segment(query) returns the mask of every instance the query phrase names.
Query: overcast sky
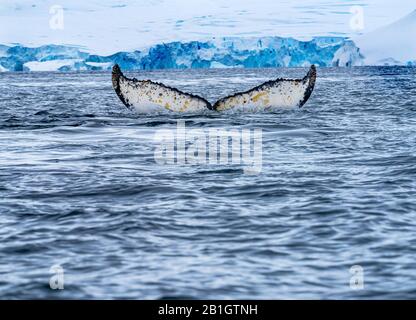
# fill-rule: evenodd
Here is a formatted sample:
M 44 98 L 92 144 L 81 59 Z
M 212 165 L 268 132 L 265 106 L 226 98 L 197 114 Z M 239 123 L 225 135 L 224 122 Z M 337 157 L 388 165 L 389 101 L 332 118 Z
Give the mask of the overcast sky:
M 256 0 L 107 0 L 73 0 L 69 1 L 51 0 L 0 0 L 0 44 L 19 43 L 32 46 L 51 43 L 80 45 L 100 54 L 108 54 L 117 51 L 139 49 L 155 43 L 183 40 L 201 40 L 214 37 L 231 36 L 262 36 L 266 35 L 287 36 L 298 38 L 327 35 L 354 36 L 359 32 L 365 33 L 395 21 L 416 9 L 416 0 L 410 0 Z M 360 6 L 363 11 L 363 30 L 359 31 L 351 28 L 351 20 L 353 16 L 350 11 L 353 6 Z M 62 6 L 64 21 L 63 28 L 51 28 L 50 21 L 55 11 L 49 12 L 54 5 Z

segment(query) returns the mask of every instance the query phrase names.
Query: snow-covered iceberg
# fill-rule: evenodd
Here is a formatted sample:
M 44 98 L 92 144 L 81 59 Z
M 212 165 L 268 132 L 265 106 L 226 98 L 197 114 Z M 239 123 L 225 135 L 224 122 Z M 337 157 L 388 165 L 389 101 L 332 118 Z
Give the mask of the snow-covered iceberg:
M 365 58 L 363 63 L 366 65 L 416 65 L 416 10 L 394 23 L 364 35 L 355 38 L 354 41 L 361 50 L 361 52 Z
M 118 63 L 123 70 L 136 70 L 201 68 L 236 67 L 248 68 L 267 67 L 286 67 L 309 66 L 313 64 L 320 66 L 353 66 L 362 64 L 362 57 L 359 50 L 352 41 L 341 37 L 318 37 L 308 41 L 301 41 L 291 38 L 274 37 L 244 38 L 229 37 L 214 39 L 207 41 L 177 42 L 156 45 L 142 51 L 126 52 L 119 52 L 109 56 L 92 55 L 81 48 L 57 45 L 47 45 L 35 48 L 20 46 L 8 47 L 0 46 L 0 70 L 19 71 L 50 71 L 109 70 L 113 64 Z

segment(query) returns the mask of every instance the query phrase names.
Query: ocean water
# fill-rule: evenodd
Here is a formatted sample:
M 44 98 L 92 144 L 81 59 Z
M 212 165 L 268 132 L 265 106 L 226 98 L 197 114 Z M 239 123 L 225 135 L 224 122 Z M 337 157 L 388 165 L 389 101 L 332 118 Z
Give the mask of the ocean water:
M 111 73 L 0 73 L 0 299 L 34 298 L 71 299 L 160 299 L 164 298 L 255 299 L 337 299 L 416 298 L 416 68 L 372 68 L 318 69 L 318 80 L 312 97 L 303 109 L 249 114 L 245 113 L 225 114 L 221 113 L 141 115 L 126 110 L 111 88 Z M 177 120 L 185 120 L 186 129 L 262 130 L 262 165 L 258 174 L 247 174 L 242 164 L 222 164 L 176 165 L 157 163 L 154 154 L 158 144 L 153 135 L 161 129 L 176 130 Z M 226 94 L 244 90 L 274 77 L 303 77 L 306 69 L 228 70 L 144 71 L 128 75 L 156 80 L 205 97 L 212 101 Z M 50 268 L 59 264 L 63 269 L 64 290 L 51 290 L 49 281 L 54 275 Z M 349 285 L 358 278 L 363 281 L 363 287 Z M 356 265 L 361 272 L 354 275 L 350 269 Z

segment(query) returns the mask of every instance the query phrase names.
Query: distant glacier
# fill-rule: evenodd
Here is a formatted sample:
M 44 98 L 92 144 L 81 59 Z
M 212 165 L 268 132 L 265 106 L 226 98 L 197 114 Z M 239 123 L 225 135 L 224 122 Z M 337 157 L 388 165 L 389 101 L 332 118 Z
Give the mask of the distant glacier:
M 118 63 L 123 70 L 130 70 L 179 69 L 196 68 L 257 68 L 280 67 L 305 67 L 313 64 L 326 67 L 335 66 L 349 67 L 363 65 L 364 58 L 353 41 L 340 37 L 317 37 L 307 41 L 301 41 L 293 38 L 271 37 L 249 38 L 226 37 L 206 41 L 174 42 L 155 45 L 143 51 L 120 52 L 107 56 L 91 54 L 76 46 L 48 45 L 32 48 L 19 45 L 11 46 L 0 45 L 0 71 L 69 71 L 92 70 L 110 70 L 113 64 Z

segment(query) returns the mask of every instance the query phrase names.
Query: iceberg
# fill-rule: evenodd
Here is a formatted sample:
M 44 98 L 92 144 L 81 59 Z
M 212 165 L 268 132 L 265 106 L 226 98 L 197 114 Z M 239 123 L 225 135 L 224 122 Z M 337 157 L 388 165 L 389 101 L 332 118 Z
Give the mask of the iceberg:
M 352 41 L 339 37 L 318 37 L 308 41 L 301 41 L 293 38 L 271 37 L 248 38 L 227 37 L 213 39 L 209 41 L 174 42 L 163 44 L 158 44 L 143 51 L 120 52 L 107 56 L 102 56 L 95 54 L 90 54 L 83 49 L 74 46 L 48 45 L 34 48 L 26 47 L 20 45 L 11 47 L 0 46 L 0 70 L 19 71 L 69 71 L 92 70 L 110 70 L 112 65 L 117 64 L 124 70 L 184 69 L 193 68 L 257 68 L 280 67 L 306 67 L 314 64 L 318 66 L 348 66 L 362 65 L 362 57 L 359 50 Z
M 360 53 L 360 49 L 356 47 L 354 43 L 351 41 L 347 41 L 346 43 L 335 52 L 332 62 L 333 66 L 348 66 L 346 67 L 355 66 L 360 66 L 364 65 L 363 60 L 364 56 Z
M 56 59 L 58 60 L 38 61 L 33 61 L 27 62 L 23 64 L 23 70 L 34 71 L 56 71 L 61 69 L 65 67 L 72 69 L 75 63 L 80 62 L 82 61 L 78 59 Z
M 391 24 L 364 35 L 355 38 L 354 41 L 361 50 L 361 52 L 364 57 L 364 65 L 415 65 L 416 55 L 416 43 L 415 39 L 416 31 L 416 10 L 399 20 Z

